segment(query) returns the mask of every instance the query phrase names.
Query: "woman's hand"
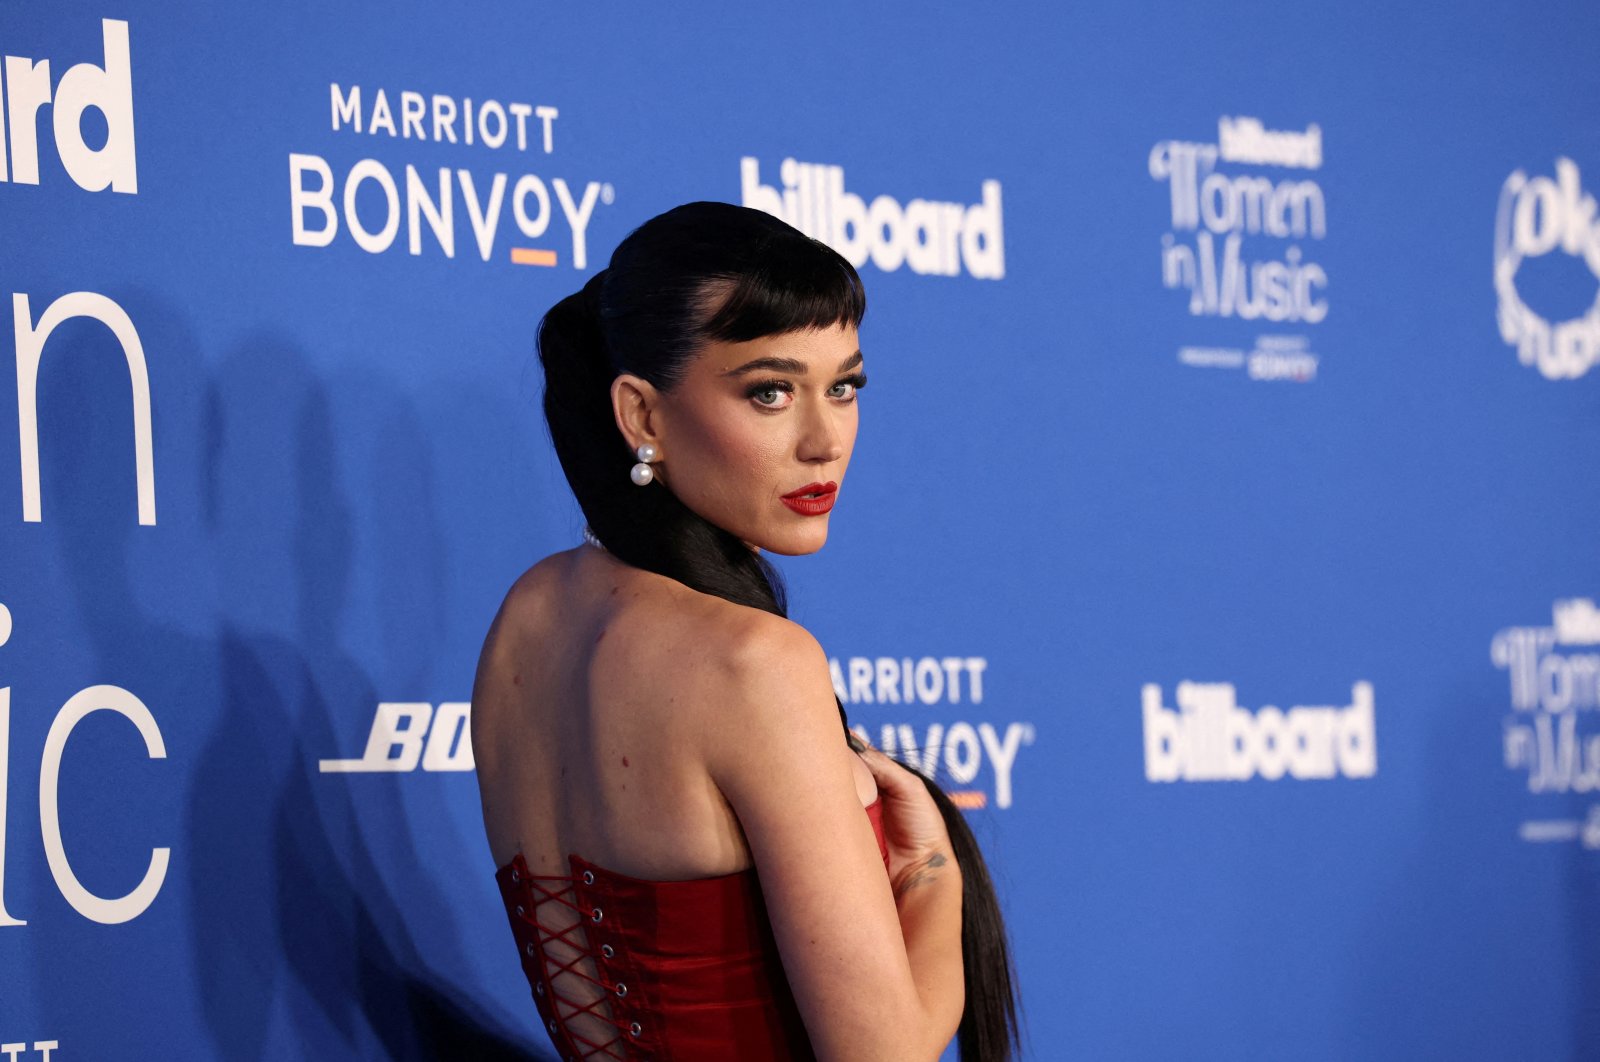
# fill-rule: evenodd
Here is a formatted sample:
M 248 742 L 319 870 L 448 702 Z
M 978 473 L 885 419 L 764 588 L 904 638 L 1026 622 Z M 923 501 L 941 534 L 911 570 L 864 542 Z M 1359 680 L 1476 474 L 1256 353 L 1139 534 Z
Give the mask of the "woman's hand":
M 931 857 L 942 866 L 948 861 L 953 868 L 952 848 L 944 821 L 925 784 L 919 775 L 869 745 L 859 753 L 875 777 L 882 800 L 884 833 L 889 855 L 889 874 L 897 898 L 910 877 L 928 868 Z

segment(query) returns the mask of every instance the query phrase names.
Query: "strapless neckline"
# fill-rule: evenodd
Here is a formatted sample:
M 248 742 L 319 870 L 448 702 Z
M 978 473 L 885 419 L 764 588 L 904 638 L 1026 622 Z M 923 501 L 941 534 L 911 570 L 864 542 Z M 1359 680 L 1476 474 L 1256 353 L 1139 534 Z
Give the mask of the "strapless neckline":
M 600 873 L 612 879 L 659 887 L 667 887 L 723 881 L 754 875 L 758 872 L 754 866 L 718 875 L 684 879 L 651 879 L 634 876 L 610 869 L 587 859 L 575 852 L 568 852 L 567 857 L 570 866 L 580 870 L 586 869 Z M 497 868 L 497 875 L 510 871 L 515 871 L 523 876 L 530 876 L 523 852 L 519 850 L 511 860 Z M 882 794 L 881 789 L 875 799 L 862 808 L 873 819 L 873 809 L 878 808 L 881 815 Z
M 520 850 L 495 873 L 524 972 L 541 1021 L 562 1058 L 606 1058 L 625 1048 L 628 1058 L 769 1059 L 796 1062 L 813 1059 L 804 1022 L 789 986 L 755 866 L 707 878 L 652 880 L 615 872 L 569 851 L 567 875 L 532 875 Z M 865 808 L 887 875 L 889 857 L 881 793 Z M 551 903 L 571 912 L 555 920 L 540 920 L 538 911 Z M 579 1033 L 568 1025 L 581 1011 L 595 1017 Z M 552 957 L 546 946 L 556 940 L 573 956 Z M 563 989 L 588 984 L 577 995 Z

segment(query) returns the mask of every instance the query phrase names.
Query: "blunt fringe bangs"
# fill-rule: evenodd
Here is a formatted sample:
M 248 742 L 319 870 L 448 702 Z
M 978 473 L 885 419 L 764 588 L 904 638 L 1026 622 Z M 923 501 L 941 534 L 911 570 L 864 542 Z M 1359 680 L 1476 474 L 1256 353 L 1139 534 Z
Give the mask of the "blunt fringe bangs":
M 841 325 L 858 329 L 866 311 L 865 293 L 859 277 L 834 250 L 810 237 L 803 237 L 808 247 L 796 240 L 783 241 L 787 246 L 759 254 L 760 267 L 720 279 L 719 287 L 728 291 L 720 306 L 698 330 L 706 341 L 744 342 L 771 335 Z

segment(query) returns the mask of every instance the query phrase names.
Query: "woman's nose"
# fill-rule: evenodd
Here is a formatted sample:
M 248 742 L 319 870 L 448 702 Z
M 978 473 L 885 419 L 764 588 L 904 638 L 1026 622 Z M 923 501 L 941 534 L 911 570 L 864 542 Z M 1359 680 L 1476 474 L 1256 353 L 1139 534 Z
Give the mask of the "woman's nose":
M 835 413 L 824 406 L 818 406 L 809 413 L 799 447 L 799 455 L 802 460 L 813 461 L 835 461 L 842 457 L 844 452 L 843 440 Z

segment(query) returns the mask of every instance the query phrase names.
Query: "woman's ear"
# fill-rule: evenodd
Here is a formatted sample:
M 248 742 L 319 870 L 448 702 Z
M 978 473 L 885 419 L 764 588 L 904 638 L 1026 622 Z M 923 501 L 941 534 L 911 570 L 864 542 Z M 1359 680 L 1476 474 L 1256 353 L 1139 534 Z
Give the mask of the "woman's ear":
M 630 450 L 636 450 L 642 443 L 654 443 L 659 453 L 662 449 L 661 426 L 660 393 L 655 386 L 643 378 L 630 373 L 623 372 L 618 374 L 612 382 L 610 396 L 616 423 Z

